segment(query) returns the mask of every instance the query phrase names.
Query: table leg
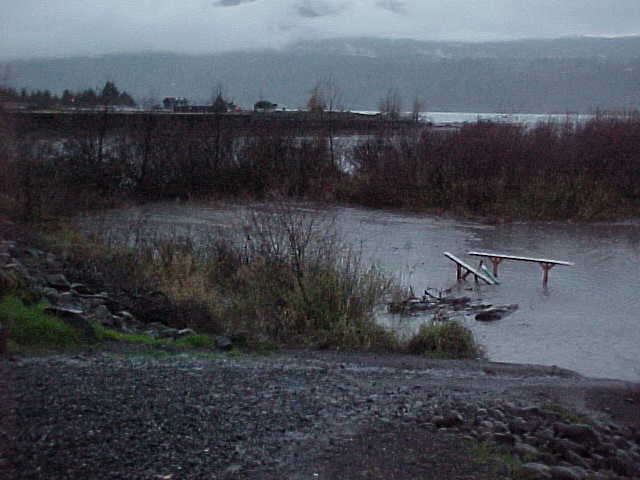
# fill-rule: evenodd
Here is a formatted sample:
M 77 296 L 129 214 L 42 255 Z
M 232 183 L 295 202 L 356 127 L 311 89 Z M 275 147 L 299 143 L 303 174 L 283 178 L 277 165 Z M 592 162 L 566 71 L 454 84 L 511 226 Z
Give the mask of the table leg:
M 490 257 L 490 259 L 493 265 L 493 274 L 496 278 L 498 275 L 498 266 L 502 261 L 503 259 L 499 257 Z
M 547 286 L 548 278 L 548 274 L 549 270 L 555 266 L 555 264 L 543 262 L 540 263 L 540 264 L 543 270 L 543 285 Z

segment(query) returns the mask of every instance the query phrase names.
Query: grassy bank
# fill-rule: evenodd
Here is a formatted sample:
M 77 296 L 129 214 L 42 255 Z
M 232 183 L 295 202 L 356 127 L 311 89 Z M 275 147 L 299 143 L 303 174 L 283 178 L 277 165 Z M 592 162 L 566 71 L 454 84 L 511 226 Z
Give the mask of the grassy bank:
M 329 217 L 313 215 L 284 205 L 267 210 L 247 212 L 236 234 L 215 230 L 202 231 L 195 241 L 193 237 L 164 236 L 159 232 L 139 232 L 134 243 L 124 247 L 127 239 L 110 237 L 106 231 L 89 239 L 75 234 L 54 235 L 60 253 L 87 284 L 104 284 L 117 290 L 136 316 L 144 321 L 160 321 L 173 327 L 190 328 L 202 333 L 232 335 L 238 343 L 254 346 L 294 346 L 395 350 L 398 346 L 395 337 L 374 322 L 372 310 L 397 288 L 394 282 L 376 267 L 365 265 L 357 253 L 338 239 Z
M 42 300 L 34 304 L 27 303 L 19 296 L 8 294 L 0 299 L 0 324 L 7 329 L 8 337 L 8 347 L 10 351 L 45 351 L 52 348 L 59 350 L 78 349 L 88 345 L 87 339 L 82 336 L 80 332 L 60 318 L 52 314 L 47 313 L 46 309 L 49 305 L 46 301 Z M 110 342 L 122 342 L 143 344 L 153 346 L 167 346 L 179 348 L 212 348 L 215 344 L 215 339 L 205 334 L 191 334 L 177 340 L 164 338 L 156 338 L 148 333 L 130 334 L 108 328 L 98 323 L 93 323 L 95 338 L 99 343 Z
M 201 335 L 188 337 L 183 343 L 193 346 L 212 346 L 212 336 L 223 334 L 231 337 L 235 345 L 252 349 L 292 347 L 408 352 L 435 357 L 476 358 L 481 352 L 467 328 L 451 323 L 434 324 L 427 342 L 423 331 L 410 343 L 399 340 L 395 334 L 375 323 L 374 309 L 389 300 L 406 294 L 393 279 L 375 266 L 364 262 L 357 251 L 342 242 L 334 230 L 332 217 L 283 204 L 266 209 L 248 211 L 233 232 L 205 229 L 194 236 L 181 237 L 164 232 L 136 231 L 140 226 L 128 225 L 126 238 L 113 236 L 108 228 L 87 237 L 68 229 L 51 232 L 47 241 L 65 261 L 71 276 L 97 290 L 109 290 L 114 299 L 143 322 L 160 322 L 175 328 L 192 328 Z M 152 342 L 147 336 L 134 337 L 100 327 L 96 332 L 99 340 Z

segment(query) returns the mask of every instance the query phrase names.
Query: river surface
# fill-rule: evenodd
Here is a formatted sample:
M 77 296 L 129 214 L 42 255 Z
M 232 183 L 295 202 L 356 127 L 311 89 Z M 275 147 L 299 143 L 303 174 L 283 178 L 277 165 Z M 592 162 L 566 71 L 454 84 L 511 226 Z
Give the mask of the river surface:
M 452 294 L 479 297 L 487 304 L 519 304 L 519 309 L 507 317 L 492 323 L 477 322 L 470 316 L 458 318 L 474 332 L 478 341 L 486 347 L 489 359 L 494 361 L 556 365 L 590 376 L 640 381 L 640 222 L 585 224 L 557 223 L 512 223 L 500 225 L 487 225 L 470 221 L 347 207 L 335 208 L 336 226 L 351 244 L 362 248 L 363 256 L 376 262 L 388 272 L 397 275 L 419 295 L 427 288 L 439 290 L 452 289 Z M 132 218 L 139 224 L 160 225 L 165 231 L 194 232 L 203 225 L 231 226 L 238 218 L 241 207 L 233 205 L 178 204 L 163 203 L 119 211 L 108 218 L 109 225 L 130 224 Z M 499 268 L 500 286 L 476 285 L 473 281 L 457 284 L 454 264 L 442 254 L 446 250 L 477 265 L 479 259 L 465 255 L 470 249 L 575 262 L 574 267 L 558 266 L 550 270 L 548 286 L 542 286 L 542 269 L 535 263 L 504 261 Z M 412 331 L 429 319 L 428 315 L 412 317 L 382 314 L 380 322 L 403 331 Z

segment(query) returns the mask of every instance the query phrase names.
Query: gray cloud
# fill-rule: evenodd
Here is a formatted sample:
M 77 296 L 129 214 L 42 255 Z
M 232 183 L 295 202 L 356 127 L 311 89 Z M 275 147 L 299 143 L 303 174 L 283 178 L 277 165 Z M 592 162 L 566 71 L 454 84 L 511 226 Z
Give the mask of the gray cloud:
M 407 13 L 405 2 L 401 0 L 381 0 L 376 4 L 382 8 L 390 11 L 397 14 L 403 14 Z
M 62 56 L 96 54 L 127 51 L 156 50 L 201 53 L 238 49 L 281 47 L 292 41 L 317 38 L 361 36 L 447 40 L 494 40 L 514 38 L 545 38 L 574 35 L 613 35 L 640 34 L 640 0 L 323 0 L 157 0 L 101 0 L 94 2 L 83 0 L 5 0 L 0 18 L 0 60 L 39 56 Z
M 311 18 L 315 18 L 324 16 L 325 14 L 318 12 L 314 7 L 307 5 L 301 5 L 297 7 L 297 13 L 302 17 Z
M 214 6 L 219 7 L 228 7 L 237 6 L 244 3 L 251 3 L 256 1 L 258 0 L 217 0 L 219 1 L 213 3 Z
M 328 16 L 335 16 L 342 12 L 347 6 L 341 2 L 339 3 L 321 0 L 300 0 L 296 7 L 297 14 L 302 17 L 309 18 L 316 18 Z

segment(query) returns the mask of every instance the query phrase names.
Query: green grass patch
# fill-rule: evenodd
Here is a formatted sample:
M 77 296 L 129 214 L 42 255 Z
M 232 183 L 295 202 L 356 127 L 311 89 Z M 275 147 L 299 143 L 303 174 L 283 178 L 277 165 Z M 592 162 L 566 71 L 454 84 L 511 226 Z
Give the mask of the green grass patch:
M 215 340 L 211 336 L 204 334 L 193 334 L 184 337 L 175 341 L 174 344 L 181 347 L 204 348 L 213 348 L 215 345 Z
M 588 417 L 581 415 L 562 406 L 556 403 L 549 402 L 542 405 L 542 409 L 552 412 L 556 414 L 563 420 L 569 423 L 583 424 L 587 424 L 592 423 Z
M 428 356 L 434 358 L 475 359 L 483 356 L 484 352 L 481 346 L 477 344 L 471 331 L 467 328 L 457 322 L 449 320 L 450 321 L 435 321 L 422 325 L 419 330 L 407 343 L 406 348 L 409 353 Z
M 158 339 L 147 333 L 126 333 L 111 329 L 99 324 L 95 324 L 94 327 L 98 340 L 103 341 L 114 341 L 121 342 L 136 343 L 154 346 L 171 346 L 185 348 L 211 348 L 215 347 L 215 339 L 209 335 L 203 334 L 192 334 L 176 340 L 168 338 Z
M 8 326 L 9 334 L 11 340 L 9 344 L 10 348 L 17 346 L 45 346 L 68 347 L 77 345 L 81 343 L 81 337 L 75 329 L 56 317 L 45 313 L 44 309 L 48 306 L 46 302 L 41 302 L 31 306 L 27 306 L 18 298 L 14 296 L 6 296 L 0 302 L 0 321 Z
M 215 341 L 211 336 L 204 334 L 192 334 L 176 340 L 167 338 L 158 339 L 147 333 L 126 333 L 111 329 L 99 324 L 95 324 L 94 327 L 98 339 L 102 341 L 114 341 L 145 344 L 150 345 L 160 345 L 181 347 L 202 348 L 213 348 L 215 345 Z
M 107 328 L 101 324 L 95 323 L 93 326 L 99 341 L 113 341 L 148 344 L 152 345 L 159 344 L 163 344 L 162 340 L 157 339 L 151 335 L 146 333 L 127 333 Z
M 521 471 L 522 463 L 518 458 L 511 454 L 507 448 L 498 445 L 492 442 L 471 442 L 468 448 L 469 452 L 478 463 L 488 465 L 496 476 L 496 478 L 523 479 L 524 478 Z

